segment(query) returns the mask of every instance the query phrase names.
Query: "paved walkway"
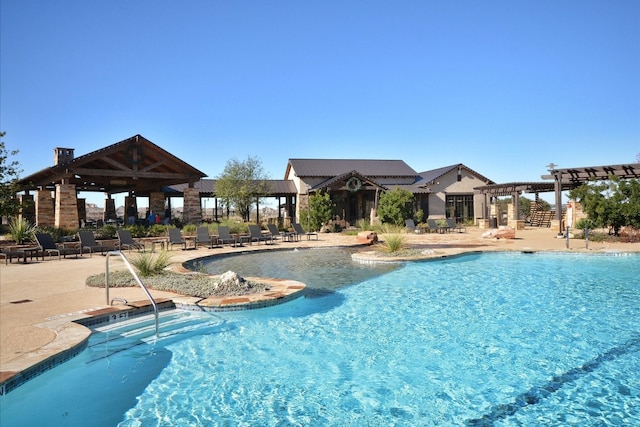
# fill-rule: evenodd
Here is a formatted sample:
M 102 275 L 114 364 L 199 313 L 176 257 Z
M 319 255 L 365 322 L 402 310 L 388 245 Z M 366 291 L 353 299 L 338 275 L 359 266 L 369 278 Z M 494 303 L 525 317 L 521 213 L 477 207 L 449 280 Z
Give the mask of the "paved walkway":
M 75 313 L 108 307 L 105 289 L 86 287 L 85 280 L 88 276 L 105 271 L 105 257 L 97 255 L 59 260 L 55 258 L 24 263 L 0 264 L 0 374 L 37 360 L 29 358 L 54 343 L 59 331 L 50 328 L 53 319 L 60 328 Z M 452 254 L 466 251 L 527 250 L 566 250 L 566 240 L 558 237 L 549 229 L 531 229 L 519 230 L 515 240 L 501 240 L 482 238 L 484 230 L 471 228 L 465 233 L 407 235 L 410 244 L 435 249 L 440 254 Z M 185 251 L 171 250 L 173 261 L 178 264 L 192 258 L 236 251 L 261 250 L 268 248 L 358 245 L 356 237 L 332 233 L 319 235 L 319 240 L 303 240 L 299 242 L 279 242 L 272 246 L 259 245 L 255 244 L 238 248 L 229 247 L 209 249 L 203 248 Z M 612 250 L 640 252 L 640 244 L 610 244 L 590 242 L 588 252 Z M 111 290 L 111 297 L 122 297 L 129 301 L 144 300 L 146 295 L 138 288 L 118 288 Z M 586 251 L 585 241 L 570 240 L 570 251 Z M 125 268 L 119 257 L 110 257 L 110 269 Z M 153 297 L 174 297 L 173 293 L 152 291 Z

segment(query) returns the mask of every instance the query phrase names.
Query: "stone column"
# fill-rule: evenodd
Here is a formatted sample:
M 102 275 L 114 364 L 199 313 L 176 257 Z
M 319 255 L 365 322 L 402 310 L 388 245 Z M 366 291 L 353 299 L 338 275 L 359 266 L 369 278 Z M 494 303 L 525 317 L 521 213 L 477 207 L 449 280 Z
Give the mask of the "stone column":
M 164 193 L 160 192 L 151 192 L 149 196 L 149 209 L 153 211 L 156 215 L 160 215 L 163 220 L 164 218 L 165 204 L 165 200 Z
M 115 205 L 115 200 L 111 198 L 107 198 L 106 197 L 104 206 L 103 219 L 105 222 L 110 219 L 116 219 L 117 217 Z
M 42 227 L 55 227 L 55 201 L 52 197 L 51 191 L 47 190 L 36 190 L 35 199 L 35 217 L 36 225 Z
M 183 224 L 200 224 L 202 221 L 202 211 L 200 203 L 200 196 L 199 189 L 195 188 L 185 188 L 183 194 Z
M 74 230 L 78 228 L 79 221 L 78 216 L 78 206 L 76 188 L 74 184 L 56 184 L 55 217 L 55 228 L 70 229 Z

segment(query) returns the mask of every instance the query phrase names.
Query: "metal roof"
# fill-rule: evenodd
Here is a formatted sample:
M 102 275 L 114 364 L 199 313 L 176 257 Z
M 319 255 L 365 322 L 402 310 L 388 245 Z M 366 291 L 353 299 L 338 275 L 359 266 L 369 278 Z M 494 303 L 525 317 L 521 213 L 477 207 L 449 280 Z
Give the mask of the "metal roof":
M 269 190 L 270 196 L 274 197 L 279 196 L 293 195 L 297 194 L 297 190 L 293 181 L 289 180 L 266 180 Z M 216 180 L 210 179 L 203 179 L 193 184 L 193 187 L 198 189 L 201 195 L 210 195 L 211 197 L 215 197 L 215 188 Z M 171 194 L 182 194 L 188 186 L 188 183 L 180 184 L 162 187 L 163 192 Z
M 466 170 L 475 175 L 489 184 L 494 184 L 494 181 L 491 180 L 482 175 L 468 167 L 460 163 L 431 170 L 419 173 L 420 179 L 413 185 L 424 186 L 429 185 L 439 179 L 443 176 L 451 171 L 459 168 Z
M 333 177 L 345 174 L 355 170 L 363 176 L 374 177 L 417 177 L 417 172 L 401 160 L 378 160 L 356 159 L 289 159 L 285 175 L 287 177 L 292 168 L 298 177 L 302 178 L 309 177 Z
M 311 188 L 312 191 L 329 187 L 335 183 L 348 181 L 352 177 L 357 177 L 363 182 L 382 189 L 387 190 L 388 188 L 380 184 L 366 176 L 362 175 L 358 171 L 354 170 L 340 175 L 335 177 L 330 178 L 318 184 Z

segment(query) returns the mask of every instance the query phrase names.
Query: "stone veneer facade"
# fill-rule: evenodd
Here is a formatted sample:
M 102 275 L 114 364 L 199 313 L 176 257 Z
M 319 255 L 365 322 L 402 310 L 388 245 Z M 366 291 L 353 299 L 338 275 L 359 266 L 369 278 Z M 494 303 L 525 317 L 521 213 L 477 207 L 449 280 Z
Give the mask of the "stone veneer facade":
M 54 226 L 58 228 L 71 229 L 77 229 L 79 225 L 78 206 L 76 188 L 74 184 L 56 184 L 55 211 L 55 222 Z
M 202 214 L 200 194 L 198 189 L 190 187 L 184 189 L 183 196 L 183 218 L 185 224 L 200 224 L 202 221 Z
M 35 196 L 35 216 L 37 225 L 43 227 L 51 227 L 55 226 L 55 207 L 54 198 L 52 198 L 51 191 L 47 190 L 37 190 Z

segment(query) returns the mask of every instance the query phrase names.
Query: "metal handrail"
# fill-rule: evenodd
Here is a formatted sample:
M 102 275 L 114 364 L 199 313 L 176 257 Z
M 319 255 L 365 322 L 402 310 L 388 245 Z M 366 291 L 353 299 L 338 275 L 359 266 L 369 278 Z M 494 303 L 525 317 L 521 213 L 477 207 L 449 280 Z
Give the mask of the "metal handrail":
M 159 320 L 158 308 L 157 304 L 147 288 L 143 283 L 126 257 L 121 251 L 109 251 L 106 255 L 106 267 L 105 282 L 107 305 L 112 305 L 109 301 L 109 259 L 110 255 L 119 255 L 122 259 L 129 270 L 139 285 L 143 290 L 147 296 L 151 303 L 154 309 L 155 319 L 155 332 L 157 337 L 159 333 Z

